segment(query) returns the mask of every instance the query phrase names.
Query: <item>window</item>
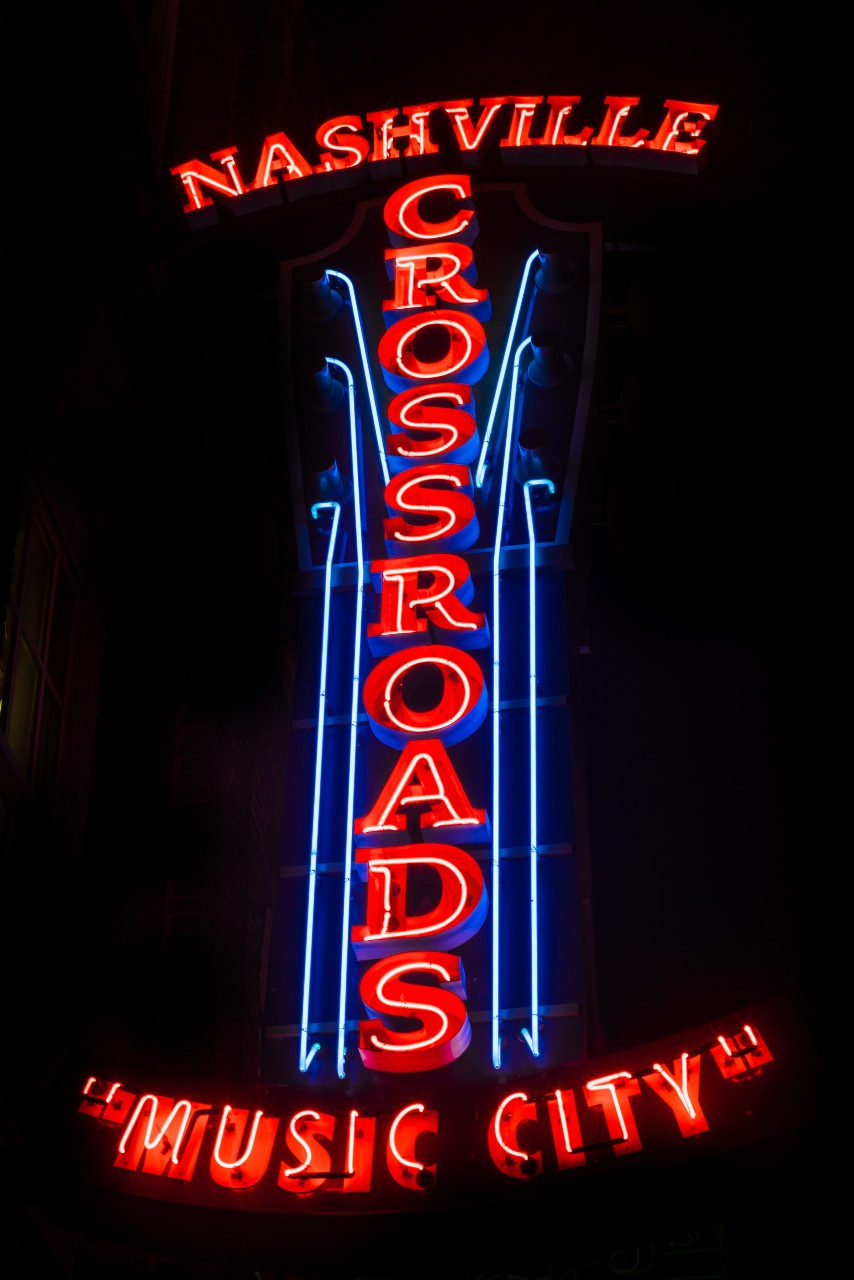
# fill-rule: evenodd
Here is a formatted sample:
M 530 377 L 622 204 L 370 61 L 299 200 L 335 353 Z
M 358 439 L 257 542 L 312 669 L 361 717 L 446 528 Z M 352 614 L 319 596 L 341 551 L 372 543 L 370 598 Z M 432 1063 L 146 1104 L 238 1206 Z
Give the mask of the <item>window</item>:
M 46 518 L 32 498 L 26 499 L 16 542 L 0 654 L 0 728 L 18 765 L 37 798 L 48 800 L 52 794 L 59 754 L 75 599 L 65 564 Z

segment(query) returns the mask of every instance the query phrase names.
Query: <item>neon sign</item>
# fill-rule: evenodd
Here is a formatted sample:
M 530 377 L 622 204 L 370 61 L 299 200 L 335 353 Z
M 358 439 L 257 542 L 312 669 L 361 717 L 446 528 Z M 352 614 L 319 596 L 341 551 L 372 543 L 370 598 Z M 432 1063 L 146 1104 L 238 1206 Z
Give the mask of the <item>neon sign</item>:
M 334 1211 L 341 1195 L 369 1198 L 372 1209 L 459 1202 L 460 1189 L 478 1187 L 493 1201 L 523 1182 L 546 1193 L 563 1171 L 617 1166 L 650 1150 L 681 1156 L 699 1140 L 705 1152 L 726 1147 L 745 1104 L 751 1108 L 755 1130 L 764 1128 L 772 1111 L 762 1103 L 767 1071 L 784 1070 L 758 1021 L 746 1022 L 744 1011 L 721 1022 L 614 1057 L 561 1067 L 550 1080 L 523 1081 L 511 1088 L 498 1082 L 471 1086 L 436 1107 L 427 1094 L 389 1107 L 328 1101 L 321 1092 L 292 1098 L 289 1110 L 271 1113 L 264 1107 L 209 1103 L 148 1093 L 137 1095 L 123 1083 L 89 1077 L 81 1089 L 78 1113 L 97 1122 L 96 1135 L 104 1158 L 103 1181 L 126 1189 L 129 1174 L 138 1193 L 157 1196 L 179 1181 L 190 1202 L 277 1212 Z M 752 1011 L 780 1034 L 785 1023 L 785 1010 L 774 1000 Z
M 512 96 L 448 100 L 366 113 L 365 123 L 359 115 L 338 116 L 323 123 L 317 130 L 318 161 L 311 163 L 283 131 L 265 137 L 253 179 L 246 181 L 238 169 L 237 147 L 229 146 L 210 154 L 211 163 L 193 158 L 170 169 L 182 186 L 186 213 L 192 215 L 222 199 L 239 203 L 252 193 L 278 194 L 280 183 L 293 184 L 318 175 L 332 175 L 394 160 L 433 156 L 441 151 L 431 131 L 431 117 L 443 119 L 461 156 L 479 152 L 485 141 L 500 133 L 499 151 L 507 157 L 525 148 L 527 164 L 547 149 L 570 161 L 573 151 L 580 148 L 606 155 L 608 163 L 616 163 L 629 151 L 656 166 L 656 155 L 677 167 L 687 161 L 694 167 L 708 140 L 701 135 L 718 114 L 718 104 L 665 99 L 655 129 L 638 128 L 629 134 L 629 118 L 640 105 L 639 97 L 605 96 L 603 109 L 597 106 L 598 127 L 588 123 L 570 133 L 570 117 L 577 118 L 581 97 L 548 95 L 523 98 Z M 464 213 L 422 230 L 403 197 L 394 208 L 396 233 L 410 241 L 451 239 L 466 230 Z
M 455 430 L 433 443 L 428 464 L 415 451 L 398 448 L 397 467 L 383 488 L 385 505 L 394 515 L 382 521 L 388 559 L 371 562 L 370 570 L 381 591 L 380 617 L 368 629 L 373 652 L 392 646 L 363 680 L 362 703 L 375 737 L 403 752 L 380 791 L 384 809 L 355 820 L 354 832 L 362 838 L 409 830 L 413 817 L 421 830 L 443 823 L 482 833 L 489 822 L 483 809 L 475 809 L 446 751 L 472 735 L 487 716 L 487 693 L 483 670 L 470 650 L 490 643 L 484 614 L 472 615 L 454 590 L 472 599 L 471 576 L 464 559 L 446 553 L 471 547 L 480 535 L 469 467 L 443 459 L 446 452 L 458 453 L 459 433 Z M 472 1040 L 463 967 L 458 956 L 442 951 L 405 950 L 422 942 L 451 948 L 468 940 L 485 922 L 489 901 L 482 872 L 473 857 L 453 844 L 405 843 L 389 858 L 381 848 L 361 849 L 356 862 L 367 871 L 366 924 L 351 927 L 351 940 L 358 959 L 378 957 L 360 980 L 359 992 L 370 1019 L 359 1022 L 359 1052 L 364 1065 L 379 1072 L 418 1072 L 448 1065 L 465 1052 Z M 462 273 L 474 270 L 474 254 L 466 244 L 455 245 L 448 237 L 473 232 L 474 211 L 466 210 L 437 221 L 423 212 L 432 196 L 450 194 L 456 203 L 471 204 L 471 183 L 465 175 L 441 175 L 409 183 L 386 200 L 382 213 L 389 234 L 416 239 L 416 245 L 385 251 L 395 297 L 382 305 L 388 326 L 377 347 L 383 377 L 396 398 L 391 424 L 408 427 L 403 408 L 447 397 L 446 385 L 470 387 L 482 378 L 490 361 L 485 331 L 472 309 L 490 315 L 489 291 L 470 284 Z M 407 872 L 428 867 L 439 876 L 441 897 L 432 909 L 414 914 L 407 905 Z M 411 705 L 424 675 L 438 681 L 437 695 L 422 706 Z M 429 625 L 437 624 L 445 643 L 416 644 Z M 391 810 L 415 803 L 419 806 L 389 825 Z M 468 434 L 473 459 L 478 448 L 473 418 Z M 404 1017 L 410 1029 L 394 1029 L 388 1021 Z M 463 632 L 465 644 L 459 651 L 452 642 Z
M 566 574 L 599 324 L 601 228 L 540 217 L 520 186 L 474 189 L 469 173 L 441 172 L 413 178 L 363 207 L 347 235 L 321 253 L 283 265 L 284 294 L 291 300 L 288 412 L 303 619 L 279 881 L 271 948 L 262 1096 L 210 1102 L 137 1091 L 117 1081 L 86 1080 L 78 1108 L 102 1149 L 106 1182 L 165 1199 L 180 1181 L 189 1202 L 300 1214 L 348 1211 L 453 1206 L 470 1197 L 512 1198 L 519 1188 L 549 1188 L 566 1170 L 627 1166 L 651 1153 L 672 1158 L 731 1145 L 749 1101 L 754 1132 L 779 1125 L 788 1022 L 772 1003 L 635 1050 L 594 1060 L 586 1054 L 572 778 Z M 506 99 L 410 107 L 405 127 L 394 112 L 369 114 L 370 141 L 358 117 L 340 117 L 317 130 L 333 172 L 391 159 L 397 140 L 411 159 L 436 154 L 428 116 L 439 107 L 448 118 L 462 153 L 477 150 L 505 110 L 503 148 L 598 148 L 694 157 L 715 107 L 671 102 L 656 134 L 628 124 L 636 99 L 609 98 L 599 128 L 567 124 L 578 99 Z M 315 173 L 283 133 L 266 139 L 253 186 L 243 184 L 232 148 L 217 158 L 235 197 Z M 220 190 L 205 178 L 196 188 L 179 165 L 188 193 Z
M 315 695 L 297 720 L 313 738 L 311 751 L 297 750 L 288 795 L 282 886 L 274 926 L 266 1047 L 268 1079 L 354 1081 L 363 1090 L 374 1079 L 434 1072 L 465 1077 L 576 1057 L 582 1050 L 580 947 L 574 861 L 564 582 L 567 546 L 598 330 L 599 229 L 530 218 L 511 293 L 494 300 L 479 237 L 484 205 L 467 174 L 438 172 L 400 184 L 353 224 L 364 229 L 347 256 L 305 264 L 309 293 L 300 293 L 300 263 L 291 285 L 294 341 L 312 343 L 304 358 L 296 349 L 291 470 L 301 489 L 295 502 L 308 627 L 298 660 Z M 554 454 L 550 475 L 517 475 L 511 463 L 530 421 L 548 433 Z M 538 398 L 538 351 L 551 331 L 572 348 L 558 363 L 579 374 Z M 311 472 L 319 442 L 347 479 L 334 493 Z M 543 234 L 570 262 L 565 289 L 551 249 L 531 248 Z M 477 420 L 482 401 L 490 407 L 482 435 Z M 304 300 L 326 294 L 319 314 Z M 495 362 L 489 346 L 497 335 L 503 355 Z M 302 974 L 300 1007 L 295 1007 L 296 973 Z M 502 277 L 507 247 L 498 241 Z M 373 385 L 375 367 L 386 396 Z

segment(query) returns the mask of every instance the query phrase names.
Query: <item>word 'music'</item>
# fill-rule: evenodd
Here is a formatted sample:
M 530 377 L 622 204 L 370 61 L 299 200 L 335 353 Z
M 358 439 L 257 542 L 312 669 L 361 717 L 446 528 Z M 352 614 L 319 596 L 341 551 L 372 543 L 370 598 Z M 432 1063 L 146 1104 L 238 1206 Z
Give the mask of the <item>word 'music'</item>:
M 217 167 L 195 158 L 170 169 L 184 186 L 187 202 L 183 209 L 187 214 L 213 204 L 212 196 L 234 198 L 311 176 L 396 159 L 440 154 L 440 126 L 460 154 L 477 152 L 485 143 L 493 143 L 500 131 L 499 148 L 626 148 L 696 157 L 707 142 L 700 135 L 717 114 L 718 104 L 666 99 L 663 104 L 663 114 L 654 132 L 642 127 L 630 132 L 628 118 L 641 100 L 633 96 L 607 96 L 594 124 L 581 124 L 576 118 L 580 95 L 509 96 L 440 101 L 365 113 L 365 121 L 358 115 L 340 115 L 324 122 L 315 133 L 319 159 L 313 165 L 288 135 L 280 131 L 265 137 L 253 179 L 248 182 L 238 167 L 236 146 L 227 146 L 209 155 Z

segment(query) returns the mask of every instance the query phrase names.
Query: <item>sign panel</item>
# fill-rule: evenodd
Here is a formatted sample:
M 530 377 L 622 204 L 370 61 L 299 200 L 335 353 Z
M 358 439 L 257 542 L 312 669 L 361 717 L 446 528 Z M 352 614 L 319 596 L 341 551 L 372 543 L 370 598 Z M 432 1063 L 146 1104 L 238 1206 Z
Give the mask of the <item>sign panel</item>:
M 626 132 L 634 99 L 607 99 L 603 124 L 566 134 L 574 98 L 506 99 L 445 103 L 370 114 L 371 140 L 357 116 L 330 121 L 319 129 L 320 165 L 310 165 L 283 133 L 266 138 L 253 184 L 242 181 L 233 147 L 214 156 L 228 179 L 196 161 L 175 168 L 195 213 L 219 199 L 281 198 L 281 186 L 370 164 L 393 182 L 384 195 L 357 204 L 348 231 L 318 252 L 282 262 L 280 291 L 283 386 L 298 565 L 293 591 L 300 601 L 295 697 L 270 954 L 261 1086 L 249 1098 L 180 1098 L 93 1076 L 82 1082 L 78 1113 L 98 1150 L 101 1185 L 212 1208 L 238 1205 L 266 1215 L 446 1209 L 551 1197 L 565 1175 L 593 1178 L 636 1161 L 673 1163 L 737 1144 L 747 1121 L 753 1138 L 778 1128 L 794 1094 L 777 1046 L 796 1044 L 789 1010 L 773 1001 L 620 1054 L 591 1059 L 585 1029 L 593 1015 L 580 875 L 570 655 L 571 540 L 601 323 L 602 228 L 558 221 L 537 211 L 521 183 L 476 183 L 466 163 L 503 107 L 511 112 L 504 148 L 617 148 L 694 156 L 717 107 L 668 101 L 659 133 Z M 460 164 L 441 168 L 426 119 L 444 111 L 457 135 Z M 531 135 L 536 112 L 546 106 L 545 133 Z
M 96 1156 L 96 1182 L 105 1188 L 211 1208 L 242 1208 L 262 1215 L 312 1217 L 364 1210 L 392 1213 L 553 1203 L 556 1194 L 571 1212 L 572 1195 L 604 1177 L 630 1179 L 642 1171 L 730 1151 L 748 1134 L 755 1141 L 779 1130 L 781 1117 L 797 1104 L 797 1031 L 786 1003 L 772 1000 L 663 1040 L 610 1056 L 533 1072 L 512 1082 L 500 1077 L 443 1091 L 425 1077 L 407 1099 L 376 1091 L 366 1096 L 307 1087 L 272 1090 L 265 1100 L 219 1102 L 139 1092 L 136 1084 L 90 1078 L 83 1082 L 76 1120 Z
M 443 1081 L 470 1079 L 583 1056 L 582 973 L 574 828 L 566 574 L 570 571 L 569 538 L 595 360 L 601 274 L 600 228 L 554 222 L 539 215 L 518 184 L 478 188 L 459 171 L 403 181 L 387 198 L 360 205 L 349 233 L 319 256 L 284 264 L 294 493 L 300 560 L 299 674 L 267 1006 L 266 1080 L 368 1086 L 383 1077 L 440 1071 Z

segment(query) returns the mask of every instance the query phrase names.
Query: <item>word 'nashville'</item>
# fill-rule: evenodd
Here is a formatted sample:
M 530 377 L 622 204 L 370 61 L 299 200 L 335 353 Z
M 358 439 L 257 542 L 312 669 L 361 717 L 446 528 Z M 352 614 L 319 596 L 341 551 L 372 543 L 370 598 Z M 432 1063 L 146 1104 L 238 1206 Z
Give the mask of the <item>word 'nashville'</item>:
M 360 115 L 341 115 L 325 121 L 315 133 L 319 159 L 313 165 L 286 133 L 279 131 L 264 138 L 254 177 L 249 182 L 238 166 L 237 148 L 231 145 L 209 154 L 219 168 L 196 158 L 172 167 L 171 172 L 183 185 L 187 199 L 184 211 L 189 214 L 214 203 L 211 194 L 232 199 L 314 175 L 356 168 L 361 164 L 440 154 L 434 120 L 445 121 L 461 154 L 475 152 L 501 130 L 500 148 L 548 147 L 553 148 L 578 147 L 621 148 L 696 157 L 707 142 L 699 135 L 717 117 L 718 104 L 668 99 L 663 102 L 663 114 L 654 132 L 642 127 L 630 132 L 629 117 L 641 101 L 635 96 L 606 96 L 593 125 L 578 122 L 579 95 L 508 96 L 440 101 L 365 113 L 364 121 Z

